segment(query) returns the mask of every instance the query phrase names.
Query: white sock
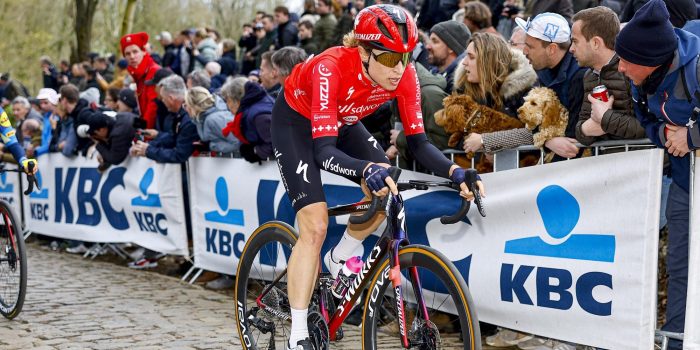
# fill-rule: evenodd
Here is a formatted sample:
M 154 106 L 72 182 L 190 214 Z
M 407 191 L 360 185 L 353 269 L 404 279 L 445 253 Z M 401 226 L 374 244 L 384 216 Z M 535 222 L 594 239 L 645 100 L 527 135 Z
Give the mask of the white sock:
M 350 258 L 354 256 L 355 250 L 362 244 L 362 240 L 358 240 L 353 237 L 346 231 L 342 237 L 339 243 L 333 248 L 332 252 L 331 257 L 334 262 L 346 261 Z
M 289 347 L 294 348 L 297 344 L 297 342 L 309 337 L 307 324 L 308 308 L 300 310 L 295 309 L 291 307 L 292 326 L 290 334 L 289 343 Z

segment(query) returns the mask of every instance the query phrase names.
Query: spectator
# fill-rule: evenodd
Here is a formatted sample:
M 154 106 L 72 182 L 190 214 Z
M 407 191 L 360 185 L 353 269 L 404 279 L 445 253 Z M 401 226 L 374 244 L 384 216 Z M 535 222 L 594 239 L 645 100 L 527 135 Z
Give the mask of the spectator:
M 222 68 L 220 64 L 216 62 L 212 61 L 205 66 L 205 70 L 209 75 L 211 79 L 210 86 L 210 92 L 217 92 L 225 82 L 228 76 L 221 74 Z
M 299 23 L 299 30 L 298 35 L 300 40 L 299 43 L 301 48 L 309 55 L 318 53 L 318 45 L 314 39 L 313 36 L 314 25 L 309 21 L 303 21 Z
M 218 62 L 221 67 L 221 74 L 227 77 L 232 76 L 238 73 L 238 63 L 236 59 L 236 45 L 234 40 L 230 39 L 224 39 L 222 42 L 222 49 L 223 53 L 217 62 Z
M 355 9 L 351 0 L 340 0 L 339 2 L 342 12 L 338 19 L 335 30 L 333 36 L 332 42 L 332 46 L 342 46 L 343 40 L 344 35 L 348 33 L 353 30 L 354 24 L 354 18 L 359 10 Z
M 670 21 L 675 28 L 682 28 L 686 23 L 688 21 L 696 19 L 698 12 L 696 6 L 696 2 L 692 0 L 664 0 L 667 10 L 670 15 Z M 623 22 L 629 22 L 637 11 L 650 0 L 628 0 L 625 5 L 620 16 L 620 20 Z
M 99 85 L 99 87 L 102 91 L 106 91 L 112 88 L 120 89 L 125 87 L 125 80 L 128 75 L 129 74 L 127 70 L 128 64 L 125 59 L 120 59 L 117 63 L 117 67 L 112 77 L 112 81 L 109 81 L 102 76 L 99 72 L 96 74 L 96 78 Z
M 492 26 L 492 15 L 491 11 L 487 5 L 479 1 L 470 1 L 465 4 L 464 10 L 464 17 L 463 22 L 469 29 L 472 34 L 479 32 L 484 32 L 499 35 L 501 34 Z
M 201 69 L 200 70 L 196 70 L 190 73 L 187 77 L 187 88 L 190 89 L 193 87 L 200 86 L 206 88 L 208 91 L 211 87 L 211 79 L 208 73 L 205 70 Z
M 121 89 L 113 87 L 111 87 L 106 91 L 104 101 L 104 107 L 108 109 L 113 111 L 117 111 L 118 109 L 119 94 Z
M 194 65 L 194 69 L 203 69 L 206 64 L 211 61 L 215 61 L 217 58 L 217 44 L 207 33 L 205 29 L 201 28 L 196 31 L 194 38 L 194 48 L 192 52 L 192 55 L 195 61 Z
M 156 111 L 157 107 L 155 103 L 156 94 L 154 87 L 145 85 L 145 82 L 153 78 L 155 74 L 160 68 L 145 50 L 145 46 L 148 42 L 148 34 L 144 32 L 128 34 L 121 38 L 120 44 L 122 52 L 128 63 L 128 71 L 136 83 L 137 87 L 136 92 L 138 99 L 141 118 L 145 120 L 149 129 L 155 126 Z
M 210 151 L 225 153 L 237 153 L 241 143 L 234 137 L 229 136 L 227 137 L 222 134 L 222 130 L 229 121 L 233 120 L 233 116 L 227 108 L 223 109 L 219 109 L 216 105 L 214 96 L 207 90 L 201 87 L 193 87 L 188 91 L 186 99 L 186 110 L 193 119 L 195 126 L 196 124 L 198 134 L 201 141 L 208 142 Z
M 472 38 L 467 49 L 467 55 L 457 70 L 455 91 L 469 95 L 478 103 L 516 118 L 518 108 L 524 103 L 523 99 L 537 81 L 537 75 L 525 56 L 517 50 L 511 50 L 507 44 L 499 35 L 482 33 L 476 33 Z M 480 134 L 476 133 L 469 134 L 464 142 L 464 151 L 469 152 L 475 152 L 483 149 L 486 153 L 493 153 L 499 150 L 520 146 L 507 143 L 521 135 L 523 144 L 533 144 L 531 132 L 525 128 Z M 509 62 L 508 66 L 501 63 Z
M 92 112 L 90 107 L 88 101 L 80 97 L 77 87 L 71 84 L 68 84 L 61 87 L 59 91 L 60 98 L 59 101 L 62 109 L 71 120 L 71 124 L 73 127 L 73 131 L 68 133 L 66 141 L 62 148 L 63 153 L 70 156 L 85 152 L 89 146 L 89 140 L 78 138 L 75 131 L 79 125 L 87 124 L 88 119 Z
M 525 6 L 524 17 L 528 17 L 535 18 L 541 14 L 548 13 L 554 13 L 563 17 L 569 24 L 573 15 L 573 4 L 572 0 L 538 0 L 536 1 L 527 1 Z
M 43 84 L 44 88 L 50 88 L 56 90 L 59 88 L 60 82 L 59 72 L 58 71 L 48 56 L 43 56 L 40 58 L 41 68 L 42 68 Z
M 465 24 L 450 20 L 436 24 L 432 27 L 429 41 L 426 47 L 428 51 L 428 63 L 434 67 L 430 72 L 439 74 L 446 78 L 447 84 L 446 91 L 449 95 L 452 91 L 454 72 L 464 56 L 467 44 L 471 37 L 471 33 Z
M 71 67 L 71 75 L 69 83 L 77 87 L 79 91 L 84 91 L 86 88 L 86 73 L 84 67 L 82 63 L 74 63 Z
M 277 40 L 275 44 L 276 49 L 288 46 L 296 46 L 298 42 L 298 30 L 296 23 L 290 22 L 290 14 L 288 8 L 284 6 L 277 6 L 274 10 L 274 21 L 277 26 Z
M 241 142 L 240 152 L 247 161 L 253 163 L 269 159 L 274 154 L 271 142 L 271 116 L 274 100 L 258 84 L 249 81 L 245 78 L 239 77 L 227 82 L 222 88 L 221 92 L 230 112 L 235 114 L 235 119 L 226 126 L 222 131 L 225 136 L 232 132 Z
M 251 24 L 244 24 L 243 28 L 243 32 L 238 42 L 238 46 L 242 49 L 241 53 L 243 56 L 241 71 L 242 74 L 248 74 L 251 70 L 255 69 L 255 63 L 254 56 L 250 54 L 257 45 L 257 41 L 256 30 Z M 264 31 L 261 25 L 260 30 Z
M 33 119 L 34 120 L 41 124 L 43 121 L 41 115 L 32 108 L 27 98 L 22 96 L 17 96 L 12 101 L 12 111 L 15 121 L 15 130 L 22 130 L 22 124 L 27 120 Z M 18 133 L 17 138 L 19 143 L 23 145 L 23 137 L 22 133 Z M 11 154 L 8 155 L 12 158 Z M 32 157 L 29 154 L 28 157 Z
M 132 148 L 130 153 L 134 156 L 145 156 L 158 162 L 163 163 L 185 163 L 194 151 L 194 142 L 198 140 L 197 130 L 183 106 L 186 95 L 186 87 L 184 81 L 178 76 L 172 75 L 159 82 L 160 92 L 161 99 L 167 109 L 173 116 L 173 124 L 170 132 L 161 132 L 155 139 L 149 143 L 138 141 Z
M 25 150 L 30 149 L 34 149 L 40 146 L 41 142 L 42 129 L 41 128 L 41 122 L 34 119 L 27 119 L 22 122 L 21 127 L 17 131 L 16 135 L 19 143 Z M 17 164 L 17 162 L 12 154 L 8 152 L 8 150 L 4 148 L 4 143 L 0 149 L 0 153 L 2 156 L 0 160 L 5 163 Z
M 271 58 L 273 54 L 272 52 L 266 52 L 262 57 L 262 61 L 260 67 L 260 82 L 267 92 L 270 95 L 274 98 L 276 98 L 282 88 L 281 81 L 278 71 L 272 66 Z
M 193 69 L 194 63 L 192 56 L 192 49 L 189 37 L 189 30 L 182 30 L 175 38 L 173 42 L 177 51 L 173 62 L 169 68 L 176 74 L 177 74 L 184 78 Z
M 177 47 L 173 43 L 173 39 L 171 33 L 167 31 L 163 31 L 155 37 L 159 42 L 163 48 L 163 54 L 161 64 L 162 67 L 171 67 L 175 61 L 177 57 Z
M 97 169 L 101 172 L 106 170 L 112 165 L 116 165 L 122 163 L 128 155 L 130 147 L 135 135 L 134 120 L 138 118 L 135 114 L 126 112 L 114 113 L 116 112 L 96 112 L 91 115 L 88 120 L 88 127 L 84 136 L 89 136 L 96 144 L 96 149 L 99 153 L 98 162 L 100 163 Z
M 99 101 L 101 97 L 101 95 L 99 91 L 96 87 L 92 87 L 88 88 L 84 91 L 80 92 L 79 97 L 86 100 L 88 103 L 89 108 L 93 109 L 97 109 L 100 105 Z
M 667 151 L 670 160 L 672 182 L 666 208 L 668 235 L 668 252 L 666 257 L 667 285 L 667 304 L 665 322 L 661 329 L 670 332 L 684 332 L 688 275 L 690 158 L 692 153 L 700 144 L 699 128 L 695 122 L 697 114 L 693 112 L 697 102 L 691 94 L 697 91 L 697 86 L 689 86 L 684 74 L 697 74 L 697 57 L 700 52 L 700 41 L 698 37 L 685 31 L 673 28 L 666 5 L 660 0 L 651 0 L 638 11 L 627 25 L 623 27 L 616 39 L 615 50 L 620 58 L 618 69 L 633 82 L 632 95 L 636 102 L 635 115 L 646 131 L 647 136 L 653 143 Z M 669 349 L 682 349 L 682 341 L 669 340 Z
M 435 0 L 431 1 L 424 1 L 423 5 L 421 8 L 417 21 L 418 28 L 427 31 L 434 27 L 434 25 L 451 19 L 452 15 L 458 10 L 458 1 L 452 0 Z M 466 42 L 470 39 L 463 41 L 466 46 Z
M 569 110 L 569 120 L 566 130 L 565 137 L 556 137 L 547 141 L 545 146 L 562 158 L 555 158 L 555 160 L 574 157 L 580 152 L 576 144 L 576 125 L 583 98 L 583 77 L 585 70 L 579 67 L 573 56 L 568 50 L 570 46 L 570 28 L 565 18 L 560 15 L 552 13 L 543 13 L 530 20 L 528 24 L 520 18 L 516 19 L 517 24 L 526 31 L 526 45 L 524 52 L 538 75 L 538 84 L 554 90 L 560 101 Z M 559 30 L 550 30 L 554 28 Z
M 74 156 L 73 152 L 77 138 L 75 132 L 73 120 L 63 106 L 59 98 L 59 103 L 54 110 L 54 115 L 58 116 L 58 120 L 52 119 L 52 135 L 49 147 L 49 152 L 61 152 L 64 156 L 69 157 Z
M 116 112 L 125 113 L 129 113 L 138 114 L 138 104 L 135 92 L 129 88 L 125 88 L 120 90 L 117 102 L 117 107 Z
M 113 81 L 114 77 L 114 67 L 110 63 L 105 57 L 96 57 L 93 67 L 97 74 L 97 76 L 100 76 L 109 83 Z
M 259 84 L 260 82 L 260 74 L 259 70 L 254 70 L 250 72 L 248 76 L 248 80 Z
M 144 46 L 144 50 L 150 55 L 152 59 L 156 64 L 160 66 L 162 61 L 162 59 L 159 53 L 153 49 L 153 48 L 149 42 L 147 42 Z
M 520 26 L 516 26 L 513 30 L 511 35 L 510 38 L 509 43 L 511 47 L 512 48 L 517 50 L 523 52 L 523 51 L 525 47 L 525 43 L 526 35 L 524 30 Z
M 175 74 L 169 68 L 161 68 L 156 73 L 153 79 L 146 82 L 146 85 L 154 87 L 157 95 L 155 102 L 157 106 L 157 115 L 155 129 L 146 129 L 140 131 L 152 139 L 156 138 L 160 132 L 169 132 L 172 130 L 173 116 L 162 101 L 162 97 L 160 93 L 160 88 L 159 83 L 164 79 Z
M 86 66 L 88 67 L 85 67 L 86 77 L 86 82 L 85 91 L 91 88 L 94 88 L 98 90 L 99 93 L 100 89 L 100 85 L 98 83 L 96 78 L 97 74 L 96 70 L 90 66 Z
M 0 98 L 2 101 L 2 107 L 4 107 L 8 104 L 18 96 L 29 97 L 29 94 L 27 89 L 24 85 L 17 81 L 11 78 L 10 73 L 5 73 L 0 76 L 0 88 L 2 88 L 4 92 Z
M 314 36 L 319 48 L 319 52 L 322 52 L 333 44 L 333 37 L 337 23 L 336 17 L 332 13 L 332 0 L 318 0 L 315 2 L 316 6 L 316 12 L 320 17 L 318 21 L 314 25 L 315 29 L 314 32 Z
M 286 47 L 274 52 L 271 56 L 270 61 L 271 61 L 273 70 L 276 71 L 279 78 L 280 85 L 283 86 L 286 79 L 297 64 L 304 62 L 307 58 L 307 54 L 302 49 L 295 47 Z
M 492 20 L 493 25 L 497 25 L 496 30 L 505 38 L 511 37 L 514 28 L 517 28 L 515 20 L 523 10 L 523 0 L 507 0 L 499 4 L 491 6 Z
M 37 157 L 48 152 L 49 152 L 51 144 L 53 140 L 53 129 L 55 129 L 54 125 L 59 117 L 55 115 L 55 111 L 59 98 L 58 93 L 52 89 L 44 88 L 39 90 L 39 92 L 36 98 L 39 102 L 40 108 L 43 115 L 42 121 L 43 125 L 42 130 L 42 141 L 40 146 L 33 151 L 33 157 Z M 27 149 L 27 154 L 32 153 Z
M 622 73 L 618 72 L 619 58 L 614 51 L 615 41 L 620 25 L 616 14 L 607 7 L 601 6 L 584 10 L 574 15 L 572 31 L 572 45 L 570 49 L 580 66 L 589 68 L 584 75 L 584 97 L 576 128 L 576 139 L 585 146 L 597 141 L 620 139 L 637 139 L 645 137 L 645 130 L 635 118 L 629 80 Z M 591 96 L 593 88 L 600 85 L 607 87 L 607 91 L 610 96 L 608 102 L 598 100 Z

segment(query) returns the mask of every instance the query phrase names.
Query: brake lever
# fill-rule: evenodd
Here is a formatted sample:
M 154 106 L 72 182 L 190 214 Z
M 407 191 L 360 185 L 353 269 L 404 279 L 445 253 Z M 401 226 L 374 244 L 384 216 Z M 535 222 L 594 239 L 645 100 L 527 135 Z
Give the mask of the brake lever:
M 469 169 L 471 170 L 466 172 L 466 177 L 465 181 L 469 190 L 473 193 L 474 197 L 474 201 L 481 216 L 486 218 L 486 215 L 481 195 L 479 191 L 479 188 L 477 184 L 478 178 L 476 171 Z
M 31 163 L 28 166 L 28 171 L 26 174 L 27 179 L 28 183 L 28 189 L 24 191 L 24 195 L 27 195 L 31 194 L 34 190 L 34 186 L 36 185 L 36 186 L 40 191 L 41 189 L 37 181 L 35 176 L 33 174 L 34 165 L 35 164 Z

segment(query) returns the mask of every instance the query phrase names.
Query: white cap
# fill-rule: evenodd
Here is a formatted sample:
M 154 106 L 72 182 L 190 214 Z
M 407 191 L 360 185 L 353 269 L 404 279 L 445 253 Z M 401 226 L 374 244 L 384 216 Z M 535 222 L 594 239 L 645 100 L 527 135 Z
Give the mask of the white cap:
M 547 42 L 559 43 L 563 43 L 570 40 L 571 32 L 569 25 L 565 18 L 558 14 L 547 12 L 538 15 L 534 18 L 529 18 L 527 22 L 520 18 L 515 19 L 517 25 L 523 29 L 526 33 L 528 35 Z
M 169 32 L 165 31 L 162 31 L 160 34 L 156 35 L 156 40 L 161 40 L 163 39 L 167 41 L 172 41 L 172 36 Z
M 40 89 L 38 94 L 36 98 L 39 100 L 44 100 L 42 99 L 48 100 L 48 102 L 54 105 L 58 104 L 59 97 L 60 97 L 56 91 L 50 88 L 43 88 L 41 89 Z

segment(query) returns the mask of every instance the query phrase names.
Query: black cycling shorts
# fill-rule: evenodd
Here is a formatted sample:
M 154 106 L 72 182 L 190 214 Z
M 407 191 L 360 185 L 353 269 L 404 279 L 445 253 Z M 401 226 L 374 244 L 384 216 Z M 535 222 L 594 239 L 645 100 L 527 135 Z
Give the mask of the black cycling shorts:
M 272 137 L 272 143 L 280 174 L 293 208 L 298 211 L 307 205 L 319 202 L 326 202 L 320 175 L 321 166 L 316 163 L 313 151 L 313 143 L 310 120 L 292 109 L 285 100 L 284 93 L 280 93 L 273 108 L 271 125 Z M 339 130 L 337 145 L 338 149 L 351 157 L 378 163 L 390 163 L 381 146 L 365 128 L 361 122 L 353 125 L 343 125 Z M 348 176 L 347 178 L 359 184 L 361 178 Z

